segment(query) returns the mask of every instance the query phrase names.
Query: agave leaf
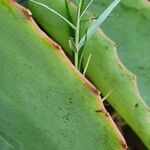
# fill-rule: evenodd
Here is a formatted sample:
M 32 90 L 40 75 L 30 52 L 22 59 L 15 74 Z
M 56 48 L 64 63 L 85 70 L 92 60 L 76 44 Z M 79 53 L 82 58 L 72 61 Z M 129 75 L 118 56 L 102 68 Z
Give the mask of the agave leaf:
M 84 58 L 84 66 L 88 57 L 91 52 L 92 58 L 87 71 L 88 78 L 101 90 L 103 95 L 107 95 L 112 89 L 113 91 L 107 99 L 114 108 L 126 121 L 133 129 L 150 150 L 150 113 L 149 108 L 145 103 L 141 94 L 138 90 L 135 77 L 132 73 L 127 70 L 124 65 L 122 65 L 117 55 L 116 50 L 116 46 L 114 42 L 109 39 L 98 29 L 97 31 L 87 43 Z M 56 27 L 62 26 L 66 29 L 66 25 L 58 19 L 54 18 L 53 14 L 49 14 L 45 17 L 46 12 L 29 3 L 28 6 L 32 11 L 34 16 L 38 22 L 47 32 L 49 34 L 64 47 L 66 54 L 72 58 L 72 56 L 69 48 L 67 42 L 70 36 L 70 32 L 66 32 L 66 30 L 62 32 L 52 30 Z M 64 1 L 60 0 L 54 4 L 51 0 L 41 0 L 45 3 L 53 8 L 53 7 L 67 17 Z M 75 18 L 75 9 L 70 1 L 70 13 L 73 19 Z M 136 8 L 130 10 L 131 12 L 137 11 L 137 15 L 139 10 L 141 1 L 133 1 L 137 3 Z M 150 16 L 145 12 L 149 12 L 149 6 L 141 5 L 141 11 L 143 7 L 145 15 Z M 85 33 L 85 27 L 86 23 L 82 25 L 82 31 L 81 35 Z M 53 20 L 53 22 L 47 22 L 46 19 L 47 17 Z M 145 44 L 146 40 L 148 45 L 149 41 L 148 38 L 143 40 Z M 113 24 L 109 24 L 108 28 L 112 29 Z M 130 6 L 129 3 L 133 3 L 128 0 L 128 7 Z M 138 16 L 135 21 L 135 22 L 139 20 Z M 122 25 L 123 28 L 128 27 L 123 25 Z M 120 19 L 122 19 L 121 16 L 121 11 L 120 14 Z M 126 15 L 127 19 L 130 15 Z M 119 25 L 115 19 L 115 23 Z M 124 37 L 124 34 L 119 35 Z M 115 35 L 117 31 L 114 30 Z M 124 22 L 128 23 L 125 19 Z M 143 28 L 142 30 L 147 29 Z M 139 38 L 143 38 L 139 36 Z M 135 15 L 132 16 L 135 17 Z M 132 28 L 129 29 L 132 30 Z M 125 39 L 128 40 L 128 38 Z
M 102 25 L 102 29 L 107 33 L 107 35 L 117 42 L 118 53 L 121 60 L 126 67 L 136 75 L 138 83 L 138 87 L 140 91 L 141 96 L 142 96 L 144 101 L 150 106 L 150 62 L 150 49 L 149 51 L 150 43 L 150 33 L 149 29 L 150 23 L 150 3 L 149 5 L 147 1 L 143 2 L 142 0 L 135 0 L 131 1 L 125 0 L 126 1 L 122 2 L 118 9 L 112 13 L 112 17 L 111 17 Z M 96 14 L 100 13 L 99 11 L 99 7 L 103 9 L 102 3 L 105 4 L 109 3 L 106 1 L 100 1 L 96 0 L 91 9 L 91 11 L 92 11 Z
M 73 66 L 65 56 L 60 47 L 45 35 L 37 26 L 32 19 L 30 12 L 16 4 L 14 1 L 6 0 L 0 0 L 0 80 L 0 149 L 3 150 L 79 150 L 89 150 L 93 149 L 97 150 L 106 149 L 112 149 L 117 150 L 125 148 L 125 142 L 108 114 L 102 104 L 98 92 Z M 97 113 L 98 108 L 101 112 Z
M 33 3 L 34 3 L 44 8 L 45 8 L 59 17 L 66 22 L 69 26 L 75 30 L 76 30 L 76 27 L 68 20 L 63 16 L 53 9 L 42 3 L 32 0 L 29 1 Z

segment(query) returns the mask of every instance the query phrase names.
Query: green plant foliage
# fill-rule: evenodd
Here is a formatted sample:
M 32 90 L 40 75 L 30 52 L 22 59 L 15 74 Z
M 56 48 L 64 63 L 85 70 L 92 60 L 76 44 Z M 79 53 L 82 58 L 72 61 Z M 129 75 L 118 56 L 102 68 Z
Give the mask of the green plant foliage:
M 71 37 L 71 40 L 69 40 L 70 49 L 72 49 L 73 50 L 75 54 L 74 55 L 74 64 L 77 69 L 81 71 L 79 66 L 82 59 L 82 57 L 80 59 L 79 54 L 80 52 L 82 48 L 85 44 L 86 40 L 87 40 L 95 33 L 97 29 L 107 18 L 116 6 L 119 4 L 120 0 L 114 0 L 110 6 L 109 4 L 109 6 L 91 25 L 90 24 L 86 32 L 80 40 L 80 30 L 81 20 L 82 18 L 85 14 L 87 10 L 93 2 L 93 0 L 90 0 L 82 11 L 83 5 L 83 0 L 79 0 L 79 2 L 77 2 L 77 9 L 76 20 L 76 24 L 75 26 L 66 18 L 53 9 L 51 8 L 47 5 L 43 3 L 37 1 L 31 0 L 29 0 L 29 1 L 42 7 L 48 10 L 52 13 L 57 16 L 70 26 L 71 28 L 75 30 L 74 35 L 74 37 Z M 85 67 L 83 74 L 84 75 L 88 67 L 89 62 L 91 57 L 91 54 L 90 54 Z M 66 1 L 66 8 L 67 6 L 67 0 Z M 82 50 L 81 54 L 83 52 Z
M 42 33 L 33 21 L 29 12 L 15 3 L 9 0 L 0 0 L 0 80 L 0 149 L 3 150 L 79 150 L 103 150 L 107 149 L 114 150 L 125 149 L 126 145 L 119 132 L 103 106 L 97 90 L 78 73 L 66 57 L 59 46 L 57 45 Z
M 139 136 L 146 146 L 150 149 L 150 112 L 149 108 L 145 103 L 138 90 L 137 87 L 135 76 L 126 69 L 121 63 L 118 58 L 116 51 L 116 46 L 114 42 L 109 39 L 99 30 L 98 30 L 87 43 L 85 49 L 83 60 L 83 68 L 85 65 L 88 57 L 92 52 L 92 58 L 90 62 L 89 66 L 87 70 L 87 75 L 90 80 L 101 90 L 103 95 L 107 95 L 112 89 L 111 95 L 107 99 L 114 108 L 126 121 L 133 129 Z M 135 48 L 140 44 L 136 42 L 136 36 L 134 37 L 139 32 L 129 32 L 133 35 L 129 38 L 130 34 L 126 30 L 120 35 L 119 32 L 120 28 L 127 28 L 129 15 L 131 15 L 126 12 L 126 8 L 129 12 L 133 12 L 131 21 L 129 21 L 133 23 L 128 27 L 129 31 L 133 30 L 134 26 L 134 22 L 139 22 L 139 31 L 143 34 L 148 34 L 148 24 L 146 16 L 150 16 L 145 12 L 149 12 L 144 5 L 139 4 L 143 2 L 138 1 L 137 5 L 130 5 L 135 7 L 133 8 L 129 6 L 132 2 L 128 0 L 127 2 L 123 1 L 128 5 L 126 7 L 121 5 L 122 10 L 115 15 L 120 17 L 120 20 L 124 21 L 125 25 L 118 26 L 122 23 L 114 19 L 112 23 L 106 23 L 108 32 L 111 33 L 110 30 L 115 30 L 111 32 L 122 42 L 122 39 L 126 40 L 123 45 L 126 48 L 135 44 Z M 72 33 L 67 25 L 62 21 L 62 22 L 56 17 L 52 13 L 48 14 L 45 10 L 30 3 L 28 3 L 28 6 L 31 10 L 34 16 L 43 29 L 61 45 L 65 50 L 67 55 L 72 59 L 72 53 L 68 45 L 68 40 Z M 64 16 L 70 18 L 74 24 L 75 14 L 76 10 L 72 3 L 68 1 L 68 5 L 70 6 L 69 14 L 64 0 L 59 0 L 58 2 L 51 0 L 39 0 L 42 2 L 55 9 Z M 148 48 L 148 42 L 149 44 L 148 36 L 144 39 L 139 33 L 138 38 L 142 43 L 142 37 L 143 39 L 143 46 L 147 40 L 147 44 L 141 49 Z M 135 51 L 130 51 L 129 62 L 127 59 L 128 66 L 132 62 L 131 57 L 137 58 Z M 81 26 L 83 31 L 79 34 L 83 35 L 87 27 L 87 23 L 83 20 Z M 135 12 L 139 15 L 141 14 L 139 10 L 141 5 L 141 10 L 146 10 L 142 13 L 146 15 L 143 17 L 136 17 Z M 143 53 L 147 54 L 147 59 L 141 61 L 146 64 L 149 63 L 145 60 L 149 60 L 149 51 L 147 50 Z M 142 18 L 143 18 L 146 28 L 143 27 L 140 31 L 140 24 Z M 101 2 L 97 1 L 98 2 L 94 4 L 100 3 L 104 6 L 106 6 L 105 1 Z M 114 23 L 117 24 L 117 30 L 113 29 Z M 126 17 L 125 19 L 121 16 L 125 14 Z M 95 11 L 101 9 L 98 6 Z M 143 52 L 142 50 L 139 56 L 143 57 L 141 53 Z M 121 52 L 123 56 L 126 52 Z M 141 62 L 133 62 L 137 64 Z M 120 36 L 124 36 L 123 37 L 119 39 Z M 113 14 L 110 18 L 113 18 Z M 124 11 L 124 14 L 121 13 Z M 53 29 L 57 28 L 57 30 Z M 125 31 L 126 33 L 124 37 Z M 101 10 L 104 11 L 105 9 Z M 141 48 L 141 46 L 138 47 Z
M 116 11 L 113 12 L 111 16 L 102 27 L 102 28 L 108 36 L 117 42 L 118 53 L 121 60 L 126 66 L 129 70 L 130 70 L 136 75 L 140 92 L 145 102 L 150 106 L 150 53 L 150 49 L 149 51 L 150 43 L 150 33 L 149 29 L 150 23 L 150 3 L 145 1 L 140 0 L 136 0 L 132 1 L 124 0 L 126 1 L 122 2 Z M 107 7 L 107 4 L 110 2 L 105 0 L 101 1 L 95 0 L 91 9 L 94 13 L 98 15 L 100 13 L 99 8 L 100 7 L 104 9 L 105 3 Z
M 107 7 L 109 8 L 106 8 L 104 12 L 98 17 L 99 18 L 95 20 L 89 28 L 88 29 L 86 34 L 85 32 L 85 35 L 81 38 L 80 45 L 81 47 L 83 45 L 87 35 L 87 39 L 88 39 L 95 33 L 97 29 L 107 18 L 112 12 L 117 5 L 119 4 L 120 0 L 115 0 Z

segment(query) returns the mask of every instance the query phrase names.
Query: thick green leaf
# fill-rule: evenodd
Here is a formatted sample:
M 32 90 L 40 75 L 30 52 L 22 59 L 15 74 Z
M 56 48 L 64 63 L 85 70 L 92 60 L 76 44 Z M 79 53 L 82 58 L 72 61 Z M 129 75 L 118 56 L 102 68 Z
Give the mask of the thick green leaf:
M 3 150 L 79 150 L 104 150 L 109 149 L 120 150 L 125 149 L 126 146 L 122 137 L 103 106 L 97 90 L 79 74 L 65 56 L 60 47 L 52 41 L 41 32 L 33 21 L 28 11 L 13 2 L 5 0 L 0 0 L 0 149 Z
M 110 37 L 115 41 L 117 42 L 118 53 L 122 61 L 126 66 L 129 70 L 130 70 L 136 75 L 140 92 L 145 102 L 150 106 L 150 49 L 149 51 L 150 43 L 150 33 L 149 29 L 150 25 L 150 4 L 145 0 L 145 3 L 140 0 L 131 0 L 133 1 L 124 0 L 120 5 L 118 9 L 112 13 L 111 17 L 102 25 L 102 28 L 105 32 Z M 107 5 L 109 1 L 103 0 L 104 1 L 95 0 L 91 9 L 95 14 L 99 14 L 100 13 L 99 8 L 104 8 L 104 7 L 103 3 Z
M 101 90 L 103 95 L 107 95 L 112 89 L 112 94 L 108 98 L 109 102 L 114 108 L 126 121 L 134 130 L 149 149 L 150 149 L 150 114 L 149 107 L 145 103 L 138 90 L 137 87 L 135 76 L 131 73 L 122 65 L 117 56 L 115 43 L 108 39 L 99 29 L 95 34 L 87 43 L 85 51 L 83 67 L 86 63 L 86 61 L 90 53 L 92 53 L 92 58 L 89 66 L 87 72 L 88 78 L 95 84 L 97 88 Z M 39 7 L 28 2 L 28 6 L 32 11 L 34 16 L 43 29 L 64 47 L 67 54 L 72 58 L 72 54 L 69 48 L 68 43 L 69 37 L 72 36 L 72 31 L 70 35 L 69 28 L 62 20 L 61 22 L 58 18 L 52 14 L 47 12 L 46 10 Z M 57 2 L 53 0 L 39 0 L 46 4 L 59 12 L 66 17 L 69 16 L 64 0 L 60 0 Z M 68 1 L 68 5 L 70 6 L 70 11 L 71 19 L 74 20 L 76 11 L 74 7 Z M 83 21 L 82 28 L 82 35 L 86 31 L 85 26 L 85 21 Z M 113 25 L 109 23 L 108 28 L 112 29 Z M 134 7 L 140 7 L 139 3 Z M 128 9 L 131 11 L 139 11 L 136 9 L 132 10 Z M 124 19 L 124 22 L 128 23 L 129 22 Z M 120 25 L 125 28 L 128 26 Z M 115 29 L 113 34 L 117 34 L 115 31 Z M 54 30 L 55 27 L 59 30 Z M 119 35 L 124 37 L 124 34 Z M 136 36 L 132 41 L 135 41 Z M 117 25 L 117 20 L 115 20 L 115 21 Z M 130 15 L 125 15 L 128 17 Z M 148 40 L 143 40 L 148 42 Z M 133 26 L 130 30 L 132 30 Z M 118 14 L 115 15 L 118 16 Z M 121 19 L 121 13 L 120 16 Z M 128 38 L 125 39 L 128 40 Z

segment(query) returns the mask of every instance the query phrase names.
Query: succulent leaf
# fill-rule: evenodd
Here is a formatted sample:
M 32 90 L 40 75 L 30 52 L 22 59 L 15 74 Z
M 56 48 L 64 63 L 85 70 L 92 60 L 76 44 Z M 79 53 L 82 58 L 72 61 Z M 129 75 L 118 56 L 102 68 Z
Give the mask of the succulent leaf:
M 46 36 L 37 26 L 32 19 L 31 14 L 28 10 L 20 6 L 13 1 L 7 0 L 0 0 L 0 80 L 0 149 L 3 150 L 79 150 L 95 150 L 108 149 L 121 150 L 126 148 L 126 144 L 106 110 L 104 108 L 100 98 L 99 93 L 96 88 L 87 81 L 73 66 L 64 54 L 59 45 L 58 45 Z M 96 109 L 102 110 L 97 114 Z
M 148 2 L 141 0 L 136 0 L 132 1 L 126 0 L 121 3 L 123 4 L 118 9 L 118 13 L 111 16 L 109 20 L 112 20 L 112 22 L 107 22 L 103 25 L 103 29 L 105 29 L 106 33 L 116 41 L 120 43 L 124 42 L 119 48 L 119 55 L 122 61 L 133 73 L 128 71 L 126 67 L 121 63 L 117 54 L 116 48 L 116 44 L 111 40 L 99 29 L 97 31 L 87 43 L 83 58 L 84 62 L 84 66 L 89 55 L 92 54 L 92 58 L 90 62 L 89 66 L 87 70 L 87 76 L 97 88 L 101 91 L 103 95 L 107 95 L 111 90 L 113 90 L 112 94 L 107 99 L 114 108 L 126 121 L 133 129 L 139 136 L 146 146 L 150 149 L 150 112 L 149 108 L 145 102 L 149 104 L 149 86 L 147 86 L 149 82 L 141 82 L 137 88 L 136 78 L 134 74 L 137 67 L 134 68 L 134 64 L 139 65 L 141 63 L 147 67 L 149 63 L 149 38 L 148 34 L 149 20 L 150 16 L 149 15 L 150 6 L 143 4 Z M 68 40 L 72 33 L 68 32 L 69 28 L 64 22 L 60 22 L 59 18 L 54 18 L 53 14 L 49 14 L 45 16 L 46 12 L 29 3 L 28 2 L 28 6 L 33 13 L 33 15 L 44 30 L 56 40 L 65 50 L 66 54 L 72 58 L 72 53 L 68 45 Z M 53 8 L 57 9 L 61 13 L 67 17 L 68 15 L 65 8 L 65 4 L 63 0 L 60 0 L 54 4 L 52 0 L 41 0 L 45 3 Z M 70 8 L 70 14 L 74 23 L 75 17 L 75 8 L 72 3 L 68 1 Z M 84 35 L 87 25 L 84 21 L 81 26 L 82 30 L 81 35 Z M 54 32 L 54 28 L 59 28 L 60 24 L 64 29 L 63 33 L 59 31 Z M 105 0 L 101 1 L 98 0 L 94 2 L 102 5 L 98 6 L 106 6 Z M 143 72 L 137 72 L 143 77 L 147 76 L 149 72 L 149 68 L 146 74 L 144 70 Z M 146 59 L 141 60 L 137 63 L 137 54 L 139 59 L 144 55 Z M 54 21 L 52 22 L 45 21 L 47 17 Z M 93 11 L 97 12 L 101 7 L 98 7 L 96 10 L 93 6 Z M 147 97 L 145 94 L 146 100 L 143 96 L 144 92 L 148 93 Z M 138 26 L 138 33 L 135 27 L 135 25 Z M 124 30 L 127 26 L 130 31 Z M 146 89 L 142 91 L 141 90 L 145 85 Z M 142 27 L 144 28 L 140 28 L 140 24 L 145 26 Z M 121 49 L 122 46 L 125 50 L 123 52 Z M 142 79 L 146 81 L 149 79 L 148 78 Z M 116 30 L 112 28 L 116 25 Z M 131 25 L 128 27 L 128 21 Z M 137 79 L 139 83 L 139 78 L 137 75 Z M 124 10 L 128 7 L 128 11 Z M 138 42 L 136 42 L 136 38 L 138 38 Z M 124 31 L 119 33 L 119 30 Z M 129 56 L 129 61 L 127 59 Z M 131 14 L 132 20 L 130 17 Z M 142 85 L 140 88 L 140 84 Z

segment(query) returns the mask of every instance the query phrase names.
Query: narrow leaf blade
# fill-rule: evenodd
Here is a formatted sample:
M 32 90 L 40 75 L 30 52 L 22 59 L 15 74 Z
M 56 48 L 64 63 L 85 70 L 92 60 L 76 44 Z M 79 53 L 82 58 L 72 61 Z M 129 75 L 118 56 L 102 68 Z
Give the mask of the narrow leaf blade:
M 88 30 L 87 35 L 87 39 L 89 39 L 100 25 L 103 23 L 113 10 L 119 3 L 121 0 L 114 0 L 108 7 L 98 18 L 96 21 L 94 21 L 90 28 Z M 82 47 L 84 43 L 85 39 L 85 35 L 86 36 L 85 34 L 81 39 L 79 44 L 80 46 L 78 47 Z
M 45 8 L 53 13 L 65 21 L 69 26 L 75 30 L 76 30 L 76 27 L 68 20 L 63 16 L 53 9 L 42 3 L 32 0 L 29 1 L 32 2 L 36 4 Z

